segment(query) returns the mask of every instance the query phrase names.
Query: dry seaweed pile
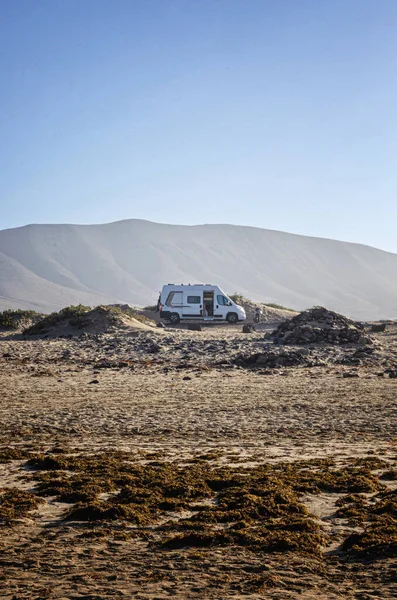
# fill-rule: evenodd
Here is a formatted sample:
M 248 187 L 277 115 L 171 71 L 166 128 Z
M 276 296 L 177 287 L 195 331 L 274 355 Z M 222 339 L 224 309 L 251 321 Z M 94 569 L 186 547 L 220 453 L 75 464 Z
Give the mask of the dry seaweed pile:
M 247 547 L 253 551 L 280 552 L 292 551 L 319 556 L 326 540 L 320 521 L 309 514 L 301 500 L 302 494 L 328 492 L 354 494 L 379 492 L 384 487 L 379 478 L 372 474 L 368 465 L 350 465 L 338 469 L 330 459 L 271 464 L 266 463 L 253 468 L 238 466 L 232 468 L 212 466 L 207 460 L 197 459 L 185 465 L 159 460 L 143 462 L 141 456 L 131 453 L 117 452 L 94 455 L 68 455 L 60 451 L 56 453 L 36 454 L 24 464 L 33 471 L 30 476 L 35 485 L 34 492 L 38 497 L 49 497 L 72 505 L 64 513 L 64 520 L 106 524 L 111 521 L 127 522 L 136 527 L 136 534 L 163 548 L 231 546 Z
M 43 500 L 34 494 L 14 487 L 6 489 L 0 490 L 0 524 L 12 525 L 15 521 L 28 515 L 32 511 L 36 509 Z
M 302 344 L 319 343 L 333 344 L 337 345 L 342 344 L 372 344 L 370 336 L 365 333 L 361 324 L 353 321 L 344 316 L 323 307 L 315 307 L 301 313 L 289 320 L 281 323 L 275 331 L 271 334 L 275 343 L 280 344 L 298 345 Z
M 0 492 L 0 513 L 6 536 L 18 541 L 3 563 L 9 581 L 16 580 L 18 597 L 25 590 L 24 598 L 44 598 L 58 574 L 63 585 L 62 597 L 68 597 L 72 584 L 83 582 L 81 593 L 85 597 L 112 598 L 119 589 L 150 590 L 153 582 L 161 583 L 157 597 L 162 597 L 169 584 L 183 585 L 180 597 L 190 597 L 191 581 L 209 572 L 209 581 L 200 586 L 200 597 L 212 597 L 211 590 L 215 590 L 218 598 L 235 594 L 268 593 L 269 588 L 278 588 L 277 598 L 283 598 L 286 588 L 300 594 L 304 589 L 319 594 L 324 585 L 337 595 L 341 580 L 349 572 L 341 593 L 351 588 L 351 579 L 368 583 L 367 561 L 377 558 L 371 578 L 391 586 L 395 575 L 390 569 L 390 558 L 396 557 L 396 495 L 383 482 L 394 479 L 396 457 L 369 455 L 359 459 L 320 459 L 258 464 L 259 456 L 242 456 L 213 448 L 180 462 L 168 461 L 162 452 L 105 452 L 90 454 L 59 444 L 47 452 L 37 453 L 32 447 L 19 450 L 11 447 L 0 449 L 0 459 L 4 462 L 20 462 L 12 469 L 19 468 L 24 487 L 29 483 L 30 493 L 13 488 Z M 313 502 L 318 505 L 335 493 L 336 513 L 319 520 L 308 508 Z M 340 545 L 338 553 L 327 552 L 336 540 Z M 177 581 L 168 579 L 168 574 L 176 572 L 181 576 Z M 91 576 L 110 569 L 110 577 Z M 71 554 L 77 556 L 76 562 L 68 560 Z M 226 465 L 224 459 L 235 461 Z
M 360 533 L 353 533 L 343 542 L 342 549 L 354 556 L 370 558 L 397 557 L 397 490 L 383 490 L 370 498 L 357 494 L 342 498 L 338 503 L 340 507 L 336 513 L 337 517 L 347 518 L 352 525 L 361 525 L 364 530 Z

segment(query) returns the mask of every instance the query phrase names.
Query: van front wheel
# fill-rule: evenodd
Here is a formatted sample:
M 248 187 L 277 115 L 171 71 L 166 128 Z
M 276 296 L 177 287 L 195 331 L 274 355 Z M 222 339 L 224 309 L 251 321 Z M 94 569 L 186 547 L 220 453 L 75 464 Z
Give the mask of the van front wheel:
M 180 321 L 180 317 L 178 313 L 171 313 L 170 318 L 170 322 L 173 324 L 178 324 Z
M 238 315 L 235 313 L 228 313 L 226 317 L 226 320 L 231 324 L 237 323 L 238 319 Z

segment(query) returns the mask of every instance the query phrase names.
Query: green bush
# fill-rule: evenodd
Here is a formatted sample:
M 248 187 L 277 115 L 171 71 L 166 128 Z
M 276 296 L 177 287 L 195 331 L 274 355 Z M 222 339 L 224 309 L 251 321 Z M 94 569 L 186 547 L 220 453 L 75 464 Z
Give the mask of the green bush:
M 29 327 L 24 330 L 24 333 L 28 335 L 36 335 L 41 333 L 49 327 L 53 326 L 66 319 L 74 320 L 75 322 L 92 309 L 90 307 L 80 304 L 75 306 L 71 305 L 62 309 L 58 312 L 54 312 L 46 316 L 38 322 Z
M 16 309 L 17 310 L 8 309 L 0 313 L 0 328 L 13 329 L 18 329 L 24 321 L 30 320 L 40 315 L 37 312 L 32 310 L 28 310 Z
M 83 315 L 91 310 L 91 307 L 80 304 L 78 305 L 72 305 L 64 308 L 59 311 L 59 313 L 52 313 L 59 315 L 63 318 L 74 318 L 79 317 Z
M 234 303 L 239 304 L 243 303 L 245 299 L 243 295 L 240 293 L 236 292 L 234 293 L 229 295 L 229 297 Z

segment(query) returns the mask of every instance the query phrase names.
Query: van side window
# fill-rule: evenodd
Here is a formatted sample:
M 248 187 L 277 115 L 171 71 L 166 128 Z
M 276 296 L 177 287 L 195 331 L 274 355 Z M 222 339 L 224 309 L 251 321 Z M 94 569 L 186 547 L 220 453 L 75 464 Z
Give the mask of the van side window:
M 176 307 L 180 307 L 183 305 L 182 300 L 182 292 L 170 292 L 170 293 L 167 299 L 166 304 L 167 306 Z
M 187 304 L 200 304 L 201 302 L 201 297 L 199 296 L 187 296 Z
M 219 305 L 228 306 L 232 305 L 231 304 L 230 300 L 229 300 L 225 297 L 221 295 L 217 295 L 217 301 Z
M 170 292 L 165 302 L 165 305 L 170 306 L 171 306 L 171 304 L 174 294 L 174 292 Z

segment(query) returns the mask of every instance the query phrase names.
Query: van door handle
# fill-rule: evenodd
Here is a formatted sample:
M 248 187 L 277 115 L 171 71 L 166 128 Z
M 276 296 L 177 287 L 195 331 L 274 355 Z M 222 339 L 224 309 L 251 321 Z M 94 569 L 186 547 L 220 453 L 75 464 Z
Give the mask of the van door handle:
M 216 306 L 217 310 L 219 307 L 217 304 Z
M 200 310 L 202 307 L 202 305 L 200 305 Z

